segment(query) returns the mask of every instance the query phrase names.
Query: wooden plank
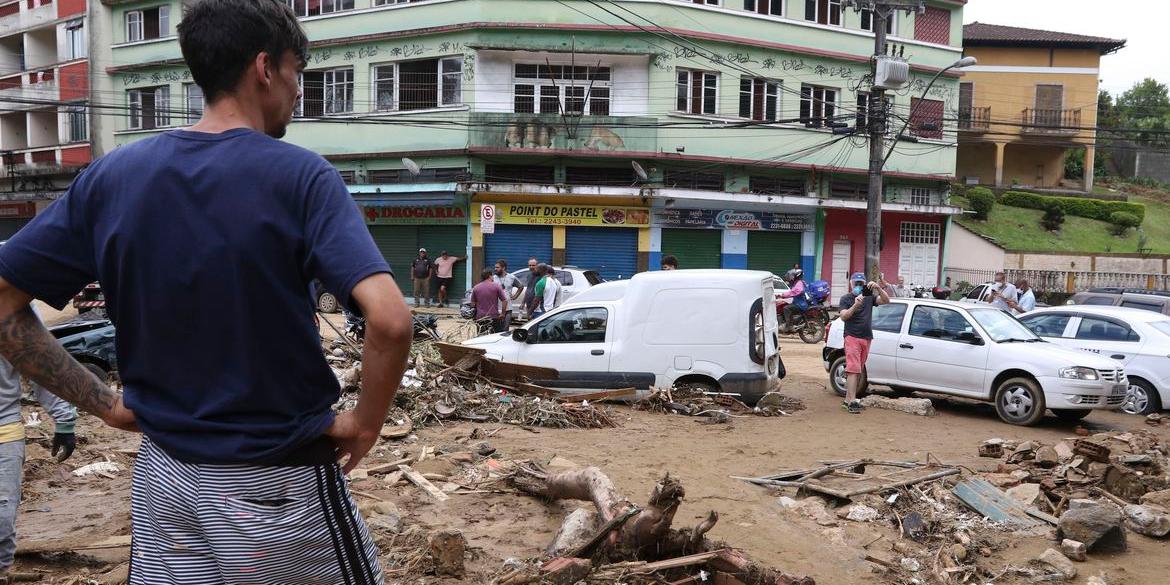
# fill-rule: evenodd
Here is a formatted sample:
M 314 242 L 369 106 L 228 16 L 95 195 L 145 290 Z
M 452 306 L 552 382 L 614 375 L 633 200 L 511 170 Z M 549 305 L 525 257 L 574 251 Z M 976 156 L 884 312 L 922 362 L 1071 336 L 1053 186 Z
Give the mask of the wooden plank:
M 526 383 L 517 383 L 511 388 L 515 393 L 523 395 L 535 395 L 545 397 L 551 397 L 560 395 L 560 392 L 547 387 Z
M 659 571 L 705 563 L 718 557 L 721 551 L 712 551 L 709 552 L 685 556 L 658 562 L 648 563 L 640 567 L 635 568 L 632 572 L 640 574 L 647 574 Z
M 408 480 L 425 491 L 434 498 L 440 501 L 447 501 L 450 497 L 438 488 L 416 471 L 407 465 L 399 465 L 398 468 Z
M 566 402 L 597 401 L 612 399 L 629 398 L 634 397 L 638 391 L 634 388 L 624 388 L 626 389 L 610 390 L 581 394 L 561 394 L 557 399 Z
M 129 547 L 131 543 L 131 535 L 115 536 L 95 541 L 91 538 L 69 538 L 44 541 L 24 541 L 19 544 L 16 554 L 21 556 L 26 555 L 46 553 L 64 553 L 76 551 L 99 550 Z
M 962 502 L 992 521 L 1004 522 L 1027 527 L 1041 525 L 1036 520 L 1032 519 L 1019 503 L 1009 497 L 1003 492 L 986 481 L 980 478 L 972 478 L 958 484 L 951 492 Z
M 485 353 L 484 349 L 436 341 L 434 345 L 447 366 L 454 366 L 467 356 L 473 356 L 479 361 L 481 374 L 487 378 L 507 382 L 513 381 L 526 382 L 532 380 L 555 380 L 559 378 L 559 373 L 556 369 L 520 364 L 506 363 L 484 357 Z

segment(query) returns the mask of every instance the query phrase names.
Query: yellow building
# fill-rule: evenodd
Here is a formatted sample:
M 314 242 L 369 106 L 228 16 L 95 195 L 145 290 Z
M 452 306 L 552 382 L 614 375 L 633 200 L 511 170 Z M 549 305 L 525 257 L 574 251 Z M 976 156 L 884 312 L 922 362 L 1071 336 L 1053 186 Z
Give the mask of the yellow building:
M 964 53 L 978 59 L 978 65 L 964 70 L 967 74 L 960 85 L 958 150 L 956 174 L 960 181 L 1000 187 L 1019 186 L 1054 188 L 1072 186 L 1063 183 L 1065 159 L 1071 149 L 1086 148 L 1085 180 L 1078 187 L 1091 191 L 1096 135 L 1099 66 L 1101 56 L 1117 51 L 1126 44 L 1123 40 L 979 23 L 964 25 Z

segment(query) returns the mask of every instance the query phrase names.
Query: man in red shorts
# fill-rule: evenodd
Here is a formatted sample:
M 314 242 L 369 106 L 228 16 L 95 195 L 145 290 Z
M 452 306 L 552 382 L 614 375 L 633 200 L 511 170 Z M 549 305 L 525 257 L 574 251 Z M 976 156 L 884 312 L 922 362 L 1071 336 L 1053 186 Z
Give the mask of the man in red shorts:
M 862 406 L 857 396 L 861 383 L 861 379 L 873 337 L 872 328 L 872 314 L 874 306 L 889 303 L 890 299 L 886 291 L 875 282 L 867 282 L 864 274 L 855 272 L 850 279 L 850 290 L 842 297 L 839 305 L 841 310 L 840 317 L 844 324 L 844 346 L 846 357 L 847 393 L 843 408 L 851 414 L 861 413 Z

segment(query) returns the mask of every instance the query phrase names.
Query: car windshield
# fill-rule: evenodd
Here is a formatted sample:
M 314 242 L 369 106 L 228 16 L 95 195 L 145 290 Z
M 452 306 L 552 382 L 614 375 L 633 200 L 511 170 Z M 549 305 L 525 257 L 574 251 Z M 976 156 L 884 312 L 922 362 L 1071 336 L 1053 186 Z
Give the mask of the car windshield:
M 591 286 L 600 284 L 605 282 L 601 277 L 598 272 L 590 270 L 584 272 L 584 276 Z
M 1170 338 L 1170 320 L 1160 320 L 1158 321 L 1153 321 L 1149 322 L 1150 326 L 1164 335 Z
M 993 341 L 998 342 L 1020 341 L 1025 342 L 1040 341 L 1039 337 L 1016 319 L 1001 310 L 990 309 L 974 309 L 970 311 L 971 315 L 989 335 Z

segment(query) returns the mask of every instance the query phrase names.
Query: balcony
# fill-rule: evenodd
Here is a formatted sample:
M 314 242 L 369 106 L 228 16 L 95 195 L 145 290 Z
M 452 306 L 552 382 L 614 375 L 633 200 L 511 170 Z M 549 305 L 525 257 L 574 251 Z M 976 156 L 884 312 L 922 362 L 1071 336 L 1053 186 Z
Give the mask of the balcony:
M 46 104 L 51 104 L 59 99 L 58 84 L 53 68 L 41 71 L 26 72 L 6 77 L 0 78 L 0 101 L 8 102 L 6 107 L 11 110 L 27 110 L 45 107 Z
M 960 109 L 958 113 L 958 129 L 965 132 L 980 133 L 986 132 L 990 130 L 991 110 L 990 106 L 985 107 L 972 107 L 964 109 Z
M 473 112 L 470 117 L 471 133 L 470 143 L 474 147 L 525 152 L 545 150 L 560 151 L 579 151 L 585 155 L 591 152 L 601 154 L 613 152 L 657 152 L 657 119 L 648 117 L 574 116 L 478 112 Z
M 1081 133 L 1081 109 L 1025 109 L 1022 113 L 1022 130 L 1025 135 L 1060 136 L 1073 136 Z

